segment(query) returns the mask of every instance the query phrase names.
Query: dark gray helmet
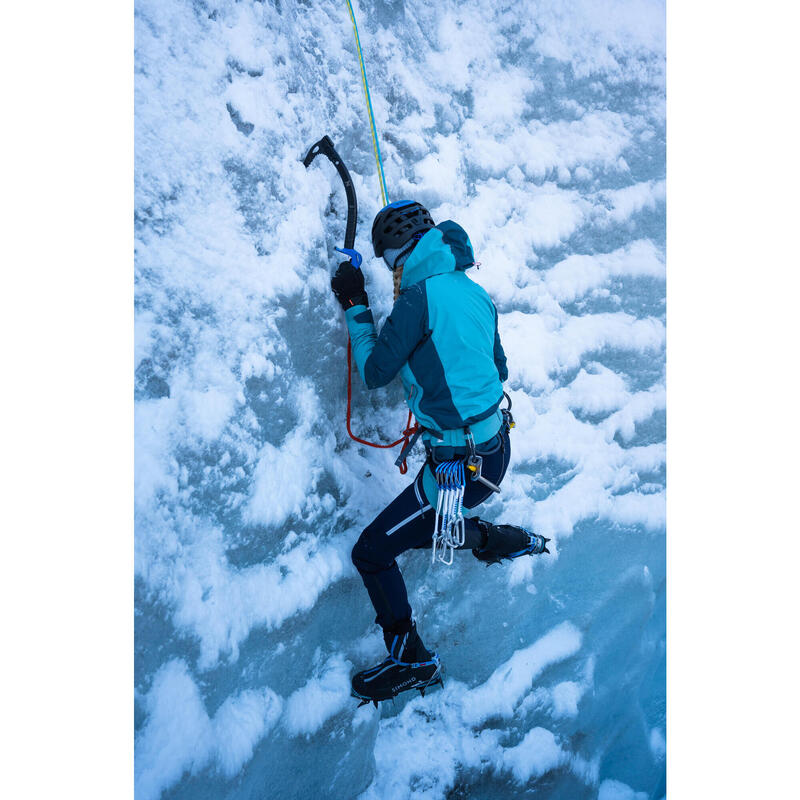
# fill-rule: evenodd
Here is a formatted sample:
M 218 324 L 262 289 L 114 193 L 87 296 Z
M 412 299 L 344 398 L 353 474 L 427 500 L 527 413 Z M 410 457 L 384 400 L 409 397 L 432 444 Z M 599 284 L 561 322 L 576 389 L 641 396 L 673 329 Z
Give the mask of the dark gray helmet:
M 372 242 L 376 257 L 382 257 L 386 249 L 395 250 L 400 248 L 416 235 L 419 239 L 425 232 L 433 228 L 435 224 L 427 210 L 418 202 L 407 200 L 401 200 L 387 205 L 376 215 L 372 229 Z

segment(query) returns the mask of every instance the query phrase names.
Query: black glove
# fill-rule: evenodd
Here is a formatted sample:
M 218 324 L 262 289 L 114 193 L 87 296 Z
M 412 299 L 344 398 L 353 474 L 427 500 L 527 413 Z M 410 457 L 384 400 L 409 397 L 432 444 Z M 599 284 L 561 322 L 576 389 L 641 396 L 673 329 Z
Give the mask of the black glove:
M 364 273 L 349 261 L 341 262 L 331 281 L 331 287 L 336 298 L 344 310 L 348 309 L 356 305 L 363 305 L 368 306 L 369 302 L 365 288 Z

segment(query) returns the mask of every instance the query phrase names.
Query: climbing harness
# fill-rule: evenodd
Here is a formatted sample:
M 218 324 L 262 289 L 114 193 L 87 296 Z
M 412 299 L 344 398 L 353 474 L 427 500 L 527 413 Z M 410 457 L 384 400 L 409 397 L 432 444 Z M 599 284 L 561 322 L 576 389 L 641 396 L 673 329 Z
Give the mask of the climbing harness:
M 465 544 L 465 524 L 463 514 L 463 503 L 465 488 L 465 472 L 463 459 L 441 462 L 436 466 L 435 477 L 438 489 L 432 543 L 432 564 L 438 560 L 445 565 L 453 564 L 454 550 Z
M 310 147 L 303 160 L 304 167 L 308 168 L 318 154 L 323 154 L 333 163 L 344 185 L 348 206 L 344 248 L 335 247 L 335 250 L 349 257 L 354 267 L 360 268 L 362 261 L 361 254 L 354 249 L 357 218 L 357 202 L 354 186 L 348 170 L 335 148 L 332 140 L 327 135 Z M 347 392 L 346 425 L 347 433 L 355 442 L 378 449 L 389 449 L 402 444 L 401 454 L 395 462 L 402 475 L 407 473 L 406 456 L 421 431 L 416 423 L 412 424 L 412 412 L 408 411 L 408 418 L 401 437 L 395 441 L 386 444 L 374 443 L 354 435 L 351 428 L 352 388 L 352 346 L 348 337 L 347 352 Z M 384 172 L 362 51 L 355 17 L 351 2 L 347 0 L 348 9 L 353 26 L 356 45 L 370 125 L 374 152 L 378 169 L 378 176 L 383 204 L 387 205 L 387 196 Z
M 430 466 L 435 464 L 434 475 L 437 486 L 437 499 L 432 540 L 432 565 L 438 561 L 448 566 L 453 563 L 454 551 L 465 544 L 465 524 L 463 514 L 463 504 L 467 475 L 471 480 L 481 482 L 494 492 L 500 493 L 501 489 L 481 474 L 483 459 L 478 453 L 471 429 L 466 425 L 464 432 L 467 454 L 462 458 L 437 462 L 429 450 Z M 501 410 L 505 430 L 507 434 L 515 425 L 511 409 L 512 402 L 510 396 L 504 392 L 509 407 Z M 404 449 L 413 447 L 414 438 Z

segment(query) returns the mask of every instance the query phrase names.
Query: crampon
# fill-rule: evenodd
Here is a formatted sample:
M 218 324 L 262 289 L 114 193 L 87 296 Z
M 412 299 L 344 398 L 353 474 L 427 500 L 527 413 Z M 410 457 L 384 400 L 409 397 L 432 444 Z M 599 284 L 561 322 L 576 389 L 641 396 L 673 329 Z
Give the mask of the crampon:
M 488 564 L 500 563 L 505 559 L 510 560 L 527 555 L 538 555 L 550 552 L 546 544 L 551 540 L 541 535 L 532 533 L 521 527 L 509 525 L 494 525 L 479 520 L 479 526 L 487 538 L 485 545 L 480 548 L 473 549 L 473 555 L 479 560 Z
M 360 700 L 358 707 L 373 703 L 377 709 L 378 703 L 387 700 L 392 700 L 403 692 L 415 689 L 419 691 L 421 696 L 425 696 L 426 692 L 437 687 L 443 687 L 442 669 L 440 663 L 434 674 L 429 678 L 420 677 L 411 679 L 407 677 L 384 691 L 367 695 L 359 693 L 354 686 L 351 692 L 352 696 Z
M 378 701 L 393 699 L 402 692 L 417 689 L 423 697 L 427 690 L 435 686 L 443 686 L 442 677 L 442 665 L 438 654 L 430 652 L 426 649 L 417 633 L 415 626 L 412 622 L 410 629 L 397 633 L 384 632 L 389 655 L 384 661 L 373 667 L 358 673 L 352 678 L 352 696 L 361 700 L 360 706 L 372 702 L 377 706 Z

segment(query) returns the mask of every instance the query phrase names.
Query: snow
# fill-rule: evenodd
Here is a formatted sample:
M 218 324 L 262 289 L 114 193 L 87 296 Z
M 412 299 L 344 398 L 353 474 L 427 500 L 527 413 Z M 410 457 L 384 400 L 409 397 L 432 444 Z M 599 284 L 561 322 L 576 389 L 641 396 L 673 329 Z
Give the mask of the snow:
M 391 307 L 391 276 L 369 253 L 368 231 L 381 200 L 346 3 L 137 1 L 135 14 L 136 302 L 135 350 L 136 792 L 139 798 L 245 798 L 267 784 L 279 795 L 377 798 L 509 797 L 530 790 L 608 799 L 664 795 L 665 744 L 665 201 L 664 4 L 658 0 L 530 0 L 513 6 L 468 2 L 355 3 L 391 201 L 407 195 L 427 203 L 435 219 L 453 218 L 467 229 L 482 267 L 469 273 L 498 305 L 517 425 L 502 495 L 484 504 L 482 517 L 526 524 L 552 538 L 553 555 L 486 569 L 466 553 L 449 569 L 431 569 L 423 553 L 400 556 L 422 637 L 443 656 L 444 689 L 357 712 L 348 687 L 351 672 L 384 657 L 372 610 L 348 555 L 360 531 L 408 482 L 393 467 L 394 452 L 361 448 L 344 433 L 345 330 L 327 282 L 345 222 L 340 180 L 327 162 L 302 167 L 304 150 L 325 132 L 333 138 L 352 173 L 360 208 L 358 239 L 374 315 L 380 321 Z M 397 385 L 371 394 L 354 382 L 354 430 L 384 440 L 397 437 L 406 415 Z
M 664 278 L 664 267 L 663 258 L 651 240 L 646 239 L 632 242 L 614 252 L 595 255 L 571 255 L 548 270 L 545 276 L 546 287 L 551 295 L 561 303 L 570 303 L 585 295 L 590 291 L 606 285 L 611 277 L 628 276 L 648 276 L 656 278 Z
M 661 729 L 657 727 L 651 730 L 649 741 L 651 751 L 655 760 L 661 761 L 665 758 L 666 752 L 666 739 Z
M 252 755 L 255 744 L 263 738 L 275 724 L 281 712 L 281 700 L 267 686 L 258 691 L 247 690 L 226 699 L 213 717 L 209 717 L 197 686 L 189 673 L 187 664 L 180 660 L 173 660 L 164 665 L 156 675 L 152 687 L 145 700 L 149 714 L 147 724 L 137 737 L 136 796 L 140 798 L 158 798 L 164 786 L 173 783 L 186 771 L 197 772 L 212 765 L 228 777 L 233 777 Z
M 410 701 L 397 717 L 381 720 L 375 755 L 378 768 L 376 779 L 363 798 L 402 796 L 403 786 L 418 785 L 425 787 L 424 797 L 444 798 L 460 770 L 487 766 L 499 773 L 510 772 L 518 782 L 525 782 L 570 761 L 570 754 L 561 751 L 551 731 L 538 727 L 531 730 L 519 745 L 506 748 L 499 746 L 499 731 L 485 729 L 487 721 L 497 717 L 511 719 L 521 711 L 523 698 L 531 690 L 533 680 L 547 668 L 577 653 L 581 642 L 580 632 L 569 623 L 563 623 L 526 648 L 518 649 L 481 684 L 472 689 L 453 681 L 440 693 Z M 419 758 L 420 748 L 426 753 L 425 758 Z
M 534 678 L 547 666 L 577 652 L 580 648 L 581 638 L 580 632 L 570 623 L 564 623 L 527 648 L 516 651 L 512 657 L 494 671 L 485 683 L 471 692 L 468 706 L 464 711 L 464 720 L 475 724 L 494 716 L 511 717 L 515 707 L 524 693 L 529 689 Z
M 338 655 L 331 657 L 320 677 L 310 679 L 305 685 L 295 691 L 287 700 L 284 724 L 290 735 L 303 734 L 307 736 L 319 730 L 325 722 L 352 702 L 350 694 L 350 676 L 352 672 L 352 664 Z
M 537 778 L 559 766 L 564 758 L 564 754 L 551 731 L 538 727 L 529 731 L 518 745 L 504 750 L 503 755 L 503 764 L 514 776 L 517 782 L 523 784 L 529 781 L 532 777 Z
M 573 681 L 565 681 L 555 686 L 552 691 L 554 711 L 554 715 L 562 717 L 567 716 L 572 717 L 576 717 L 578 713 L 578 703 L 583 692 L 582 687 L 577 683 Z
M 604 780 L 600 786 L 597 800 L 647 800 L 648 796 L 646 792 L 636 792 L 629 786 L 619 781 L 613 780 Z

